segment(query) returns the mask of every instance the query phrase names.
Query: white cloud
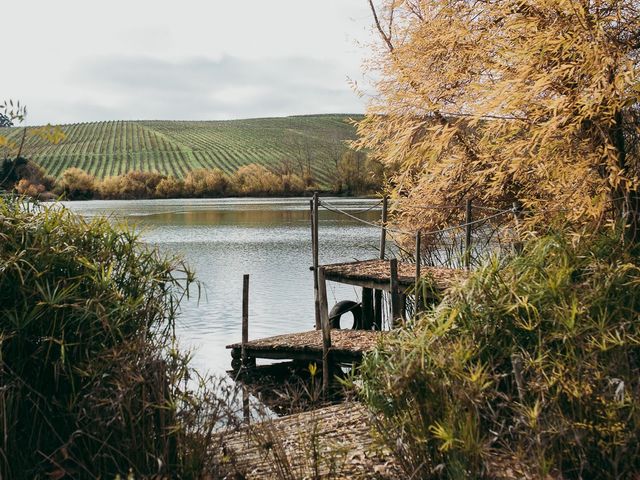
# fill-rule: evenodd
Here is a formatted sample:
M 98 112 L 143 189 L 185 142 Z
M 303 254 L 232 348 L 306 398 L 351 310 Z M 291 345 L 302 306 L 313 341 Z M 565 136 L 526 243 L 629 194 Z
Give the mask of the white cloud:
M 18 40 L 3 52 L 3 71 L 15 71 L 17 75 L 3 75 L 0 97 L 19 99 L 30 107 L 29 123 L 58 123 L 112 119 L 209 119 L 314 113 L 363 111 L 363 102 L 349 88 L 346 77 L 361 80 L 360 65 L 365 54 L 355 43 L 369 39 L 370 25 L 366 2 L 362 0 L 246 0 L 240 3 L 221 0 L 184 0 L 179 3 L 167 0 L 114 0 L 108 2 L 25 0 L 3 5 L 4 26 L 2 36 Z

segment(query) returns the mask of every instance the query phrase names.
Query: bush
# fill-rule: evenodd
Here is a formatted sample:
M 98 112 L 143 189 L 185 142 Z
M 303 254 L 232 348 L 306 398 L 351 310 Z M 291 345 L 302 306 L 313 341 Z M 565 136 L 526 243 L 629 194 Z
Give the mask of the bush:
M 33 183 L 26 179 L 22 179 L 16 184 L 15 189 L 16 193 L 20 195 L 28 196 L 37 199 L 42 197 L 45 193 L 46 189 L 44 185 L 37 183 Z
M 210 197 L 223 196 L 227 194 L 229 190 L 229 179 L 220 169 L 197 169 L 189 172 L 186 176 L 184 182 L 184 188 L 185 192 L 188 196 L 199 197 Z
M 492 478 L 508 468 L 523 478 L 630 478 L 640 470 L 640 269 L 637 252 L 622 251 L 616 238 L 597 236 L 573 242 L 559 234 L 531 241 L 522 255 L 503 262 L 493 259 L 458 289 L 450 293 L 443 304 L 421 318 L 411 330 L 402 331 L 384 343 L 364 361 L 362 395 L 375 410 L 382 413 L 381 432 L 408 474 L 417 478 Z
M 107 177 L 97 184 L 97 190 L 102 198 L 109 199 L 139 199 L 154 198 L 156 194 L 156 190 L 161 181 L 166 180 L 165 176 L 156 172 L 131 171 L 123 175 L 112 177 Z
M 232 184 L 236 193 L 240 195 L 270 195 L 282 192 L 282 183 L 279 177 L 262 166 L 254 163 L 240 167 L 232 177 Z
M 0 188 L 13 189 L 21 195 L 27 195 L 35 198 L 50 197 L 47 193 L 53 189 L 55 183 L 55 179 L 46 173 L 42 167 L 32 161 L 22 157 L 18 157 L 14 159 L 4 159 L 0 171 Z
M 212 397 L 202 397 L 186 390 L 186 378 L 194 378 L 183 357 L 175 352 L 172 332 L 179 303 L 194 278 L 180 261 L 160 257 L 156 251 L 146 248 L 132 232 L 113 227 L 106 219 L 85 220 L 55 206 L 47 209 L 0 199 L 0 321 L 0 478 L 109 478 L 132 471 L 137 476 L 170 472 L 180 478 L 200 478 L 205 450 L 211 446 L 212 425 L 217 421 Z
M 122 192 L 124 189 L 123 185 L 124 181 L 123 176 L 110 176 L 106 177 L 99 182 L 97 186 L 97 190 L 100 197 L 104 199 L 120 199 Z
M 69 200 L 84 199 L 92 199 L 96 190 L 96 181 L 94 176 L 78 168 L 74 167 L 66 170 L 64 172 L 56 184 L 55 190 Z
M 281 185 L 282 183 L 281 192 L 285 195 L 298 195 L 302 194 L 306 191 L 306 187 L 305 182 L 302 178 L 295 174 L 286 174 L 281 176 Z
M 131 171 L 124 175 L 122 198 L 136 199 L 153 198 L 157 187 L 160 182 L 167 177 L 157 172 Z
M 384 167 L 379 161 L 367 157 L 365 153 L 359 151 L 347 150 L 342 156 L 337 165 L 335 191 L 356 195 L 370 192 L 381 189 L 384 181 Z
M 184 183 L 182 180 L 172 177 L 168 177 L 161 180 L 156 187 L 154 196 L 157 198 L 180 198 L 185 196 L 185 188 Z

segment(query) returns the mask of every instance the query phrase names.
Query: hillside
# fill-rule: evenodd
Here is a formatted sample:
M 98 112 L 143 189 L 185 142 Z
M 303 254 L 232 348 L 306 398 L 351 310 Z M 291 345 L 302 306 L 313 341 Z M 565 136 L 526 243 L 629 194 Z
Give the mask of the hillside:
M 115 121 L 73 124 L 61 126 L 67 138 L 56 146 L 36 138 L 29 138 L 24 149 L 25 155 L 38 163 L 52 175 L 58 176 L 68 167 L 79 167 L 100 178 L 125 173 L 131 170 L 156 171 L 164 174 L 182 177 L 190 170 L 198 168 L 218 168 L 228 173 L 236 171 L 240 166 L 251 163 L 259 163 L 274 171 L 280 170 L 286 165 L 297 174 L 305 165 L 310 164 L 314 176 L 320 184 L 331 184 L 336 163 L 346 147 L 344 141 L 355 138 L 355 129 L 348 119 L 360 119 L 359 115 L 334 114 L 220 121 Z M 1 129 L 16 141 L 21 129 Z

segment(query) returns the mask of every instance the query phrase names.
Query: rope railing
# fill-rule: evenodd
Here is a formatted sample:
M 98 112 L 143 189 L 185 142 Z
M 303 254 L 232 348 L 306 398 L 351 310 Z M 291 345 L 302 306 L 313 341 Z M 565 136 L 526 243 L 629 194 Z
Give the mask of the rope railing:
M 335 213 L 342 214 L 348 217 L 361 223 L 375 228 L 379 228 L 383 229 L 388 232 L 403 234 L 409 234 L 412 232 L 405 231 L 398 229 L 393 228 L 372 222 L 366 220 L 351 214 L 339 208 L 324 201 L 319 201 L 318 204 L 321 208 Z
M 414 208 L 428 210 L 454 210 L 466 208 L 464 204 L 452 205 L 442 205 L 416 204 L 408 202 L 404 202 L 410 204 L 410 208 Z M 480 210 L 493 211 L 495 212 L 502 211 L 502 209 L 494 207 L 479 205 L 474 205 L 472 208 Z M 389 200 L 392 202 L 402 203 L 404 199 L 396 199 L 394 200 Z
M 465 208 L 465 204 L 447 204 L 443 205 L 427 204 L 417 204 L 413 203 L 408 199 L 388 199 L 389 202 L 394 203 L 406 203 L 412 208 L 431 210 L 452 210 Z M 504 212 L 502 208 L 473 204 L 474 209 L 498 212 Z M 560 207 L 543 209 L 540 213 L 547 213 L 567 211 L 571 209 Z M 612 203 L 627 199 L 627 197 L 620 197 L 607 200 L 606 203 Z M 628 199 L 638 200 L 640 197 L 632 195 Z M 381 203 L 379 201 L 373 208 Z
M 449 209 L 453 208 L 460 209 L 465 208 L 465 222 L 447 227 L 426 231 L 421 229 L 413 230 L 407 230 L 386 225 L 385 216 L 388 199 L 383 199 L 383 217 L 381 222 L 370 221 L 355 215 L 327 201 L 318 199 L 316 194 L 314 201 L 317 207 L 315 211 L 321 208 L 347 217 L 361 224 L 381 230 L 380 258 L 384 260 L 385 242 L 385 234 L 389 233 L 416 237 L 416 245 L 420 246 L 420 238 L 431 236 L 430 245 L 440 245 L 446 248 L 461 246 L 464 257 L 463 262 L 465 267 L 469 270 L 472 260 L 473 250 L 476 246 L 476 241 L 472 242 L 472 226 L 477 226 L 504 215 L 513 215 L 516 230 L 518 230 L 522 209 L 517 202 L 511 208 L 501 209 L 495 207 L 472 205 L 472 201 L 467 201 L 465 205 L 411 205 L 412 208 Z M 498 230 L 495 229 L 487 235 L 483 229 L 479 241 L 487 247 Z M 475 220 L 472 219 L 472 208 L 483 210 L 494 213 Z M 566 207 L 555 207 L 539 209 L 538 214 L 542 214 L 567 211 Z M 447 236 L 443 234 L 456 231 L 460 233 L 464 232 L 464 237 L 457 238 L 453 235 Z M 510 245 L 517 250 L 522 247 L 521 241 L 511 241 Z M 378 202 L 370 208 L 357 210 L 358 213 L 371 211 L 382 202 Z M 607 203 L 617 202 L 629 197 L 621 197 L 607 200 Z M 404 251 L 408 256 L 411 252 Z M 501 244 L 500 239 L 496 244 Z M 401 246 L 395 245 L 402 250 Z M 452 241 L 446 244 L 447 240 Z
M 508 213 L 516 213 L 516 209 L 512 207 L 512 208 L 501 210 L 491 215 L 469 222 L 462 223 L 457 225 L 441 229 L 430 231 L 413 230 L 413 231 L 394 228 L 365 220 L 341 209 L 325 201 L 319 201 L 318 205 L 326 210 L 336 213 L 344 215 L 363 224 L 373 227 L 383 229 L 388 232 L 406 235 L 414 235 L 419 232 L 423 235 L 433 235 L 461 229 L 484 222 Z

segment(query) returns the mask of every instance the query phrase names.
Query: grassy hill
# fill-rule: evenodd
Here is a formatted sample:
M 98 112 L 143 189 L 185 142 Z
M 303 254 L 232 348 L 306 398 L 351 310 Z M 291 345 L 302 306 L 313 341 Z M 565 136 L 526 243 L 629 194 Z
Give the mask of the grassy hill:
M 274 171 L 280 169 L 287 162 L 296 174 L 304 164 L 310 163 L 314 177 L 322 184 L 331 184 L 336 162 L 346 147 L 344 142 L 355 138 L 355 127 L 349 123 L 350 119 L 360 120 L 360 115 L 333 114 L 221 121 L 114 121 L 72 124 L 61 126 L 67 138 L 56 146 L 36 138 L 29 138 L 24 149 L 25 155 L 38 163 L 52 175 L 58 176 L 68 167 L 79 167 L 101 178 L 133 170 L 154 171 L 182 178 L 189 170 L 200 168 L 218 168 L 228 173 L 236 171 L 240 166 L 251 163 L 259 163 Z M 17 141 L 21 129 L 14 128 L 1 130 Z

